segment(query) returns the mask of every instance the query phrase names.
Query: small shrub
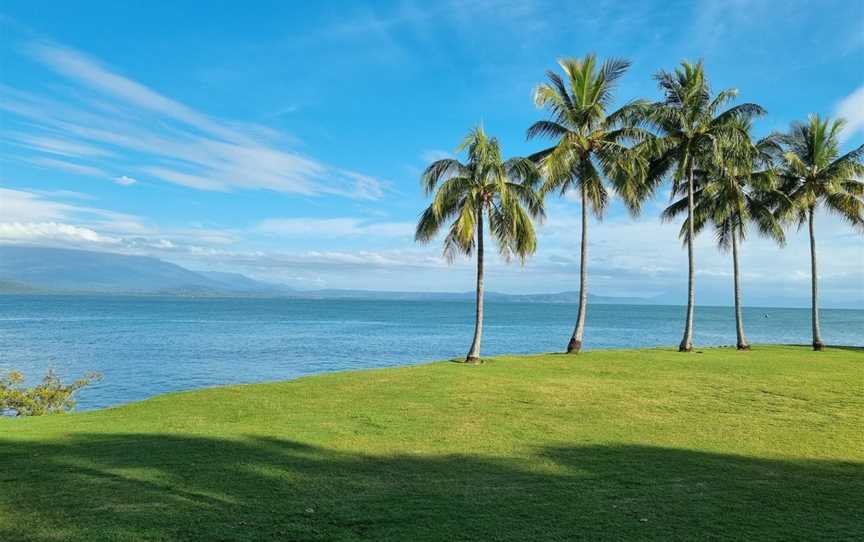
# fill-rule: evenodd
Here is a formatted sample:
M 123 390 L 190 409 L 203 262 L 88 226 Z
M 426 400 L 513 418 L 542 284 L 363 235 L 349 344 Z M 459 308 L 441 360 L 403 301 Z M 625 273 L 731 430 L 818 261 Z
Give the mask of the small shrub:
M 23 386 L 24 376 L 20 371 L 10 371 L 0 374 L 0 414 L 6 413 L 18 416 L 35 416 L 69 411 L 74 408 L 75 404 L 73 397 L 74 393 L 96 381 L 102 380 L 98 373 L 89 373 L 70 384 L 64 384 L 50 368 L 40 383 L 32 387 Z

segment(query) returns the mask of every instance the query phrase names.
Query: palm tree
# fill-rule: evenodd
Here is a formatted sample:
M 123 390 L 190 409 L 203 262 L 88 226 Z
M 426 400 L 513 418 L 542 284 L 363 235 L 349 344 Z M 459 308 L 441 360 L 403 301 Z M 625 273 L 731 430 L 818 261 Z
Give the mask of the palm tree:
M 775 136 L 769 136 L 754 143 L 749 136 L 750 122 L 746 120 L 738 120 L 742 133 L 748 134 L 746 138 L 734 141 L 721 150 L 722 161 L 718 164 L 710 164 L 709 169 L 695 171 L 696 187 L 693 194 L 694 206 L 693 212 L 694 222 L 693 231 L 698 234 L 709 222 L 713 224 L 718 245 L 723 252 L 731 249 L 733 264 L 734 307 L 736 326 L 736 346 L 738 350 L 750 350 L 746 339 L 742 317 L 739 254 L 739 243 L 746 238 L 749 223 L 753 223 L 762 235 L 772 238 L 781 245 L 785 243 L 783 228 L 773 212 L 772 207 L 783 195 L 777 189 L 773 162 L 779 151 L 779 145 Z M 688 210 L 688 199 L 685 195 L 665 209 L 661 216 L 667 222 Z M 680 236 L 686 240 L 690 230 L 688 219 L 681 226 Z
M 724 144 L 746 138 L 736 120 L 747 119 L 766 113 L 760 106 L 750 103 L 734 106 L 722 112 L 719 110 L 737 97 L 737 89 L 727 89 L 713 95 L 701 60 L 695 64 L 685 61 L 672 73 L 661 71 L 654 76 L 665 98 L 648 106 L 645 113 L 646 120 L 658 132 L 657 137 L 647 140 L 644 147 L 652 160 L 640 196 L 644 198 L 652 194 L 661 181 L 671 172 L 673 195 L 683 193 L 687 196 L 687 233 L 685 237 L 688 255 L 688 300 L 684 333 L 678 349 L 682 352 L 690 352 L 693 348 L 693 320 L 695 304 L 695 264 L 693 247 L 695 235 L 693 218 L 695 203 L 694 196 L 697 170 L 721 162 L 720 150 Z
M 814 220 L 817 209 L 821 206 L 849 222 L 855 227 L 864 229 L 864 184 L 861 180 L 864 174 L 864 145 L 840 156 L 838 136 L 846 121 L 842 119 L 822 119 L 815 114 L 810 116 L 807 123 L 794 122 L 789 132 L 780 137 L 784 148 L 781 187 L 788 199 L 780 205 L 778 211 L 785 218 L 794 219 L 800 228 L 806 221 L 809 229 L 811 264 L 811 308 L 813 349 L 820 352 L 824 347 L 821 337 L 818 310 L 818 280 Z
M 628 171 L 626 141 L 642 141 L 647 134 L 629 121 L 638 104 L 629 104 L 607 116 L 606 110 L 614 99 L 613 92 L 618 80 L 631 64 L 627 60 L 610 59 L 598 65 L 595 55 L 591 54 L 582 59 L 565 59 L 558 61 L 566 77 L 547 71 L 548 82 L 538 86 L 535 92 L 536 107 L 544 107 L 550 112 L 550 119 L 536 122 L 527 131 L 528 139 L 543 136 L 557 139 L 555 145 L 536 154 L 531 157 L 540 163 L 545 180 L 542 190 L 544 194 L 557 189 L 562 195 L 570 189 L 579 192 L 581 207 L 580 294 L 576 325 L 567 346 L 567 353 L 579 353 L 583 339 L 588 296 L 587 281 L 588 211 L 589 205 L 596 219 L 601 220 L 610 198 L 603 178 L 616 184 Z
M 421 182 L 426 195 L 434 194 L 433 201 L 421 216 L 416 229 L 415 239 L 423 244 L 431 241 L 446 222 L 451 222 L 448 233 L 444 240 L 444 255 L 450 262 L 459 254 L 472 255 L 476 247 L 477 261 L 475 331 L 465 362 L 478 363 L 483 326 L 484 224 L 485 219 L 503 257 L 508 260 L 514 255 L 523 261 L 536 250 L 536 239 L 532 218 L 542 219 L 544 215 L 542 201 L 535 189 L 540 177 L 533 162 L 526 158 L 513 158 L 503 162 L 497 139 L 487 137 L 482 127 L 477 127 L 469 133 L 456 152 L 467 151 L 468 160 L 465 165 L 454 159 L 445 159 L 434 162 L 424 172 Z

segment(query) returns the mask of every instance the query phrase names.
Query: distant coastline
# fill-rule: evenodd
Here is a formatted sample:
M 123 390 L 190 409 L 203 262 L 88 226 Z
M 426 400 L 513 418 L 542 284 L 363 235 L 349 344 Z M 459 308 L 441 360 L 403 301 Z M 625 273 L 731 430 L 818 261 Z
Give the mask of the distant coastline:
M 104 291 L 96 290 L 6 289 L 5 284 L 0 283 L 0 296 L 33 297 L 43 296 L 143 298 L 191 299 L 274 299 L 312 301 L 318 300 L 325 301 L 440 302 L 473 303 L 472 292 L 402 292 L 367 290 L 322 290 L 296 291 L 288 293 L 263 293 L 180 291 Z M 577 305 L 576 292 L 567 292 L 532 294 L 511 294 L 492 292 L 486 294 L 488 303 L 539 305 Z M 685 307 L 685 303 L 666 302 L 649 298 L 621 298 L 590 295 L 588 300 L 595 306 L 630 306 Z M 746 304 L 747 309 L 788 309 L 809 310 L 805 299 L 798 304 L 777 305 L 765 304 Z M 829 304 L 822 309 L 855 312 L 863 309 L 849 306 L 834 306 Z M 732 308 L 731 304 L 703 303 L 700 307 L 711 308 Z
M 264 282 L 236 273 L 191 270 L 156 258 L 93 251 L 14 245 L 0 245 L 0 295 L 74 295 L 170 297 L 187 298 L 263 298 L 356 300 L 473 302 L 474 292 L 439 292 L 336 289 L 300 290 L 286 285 Z M 486 301 L 493 303 L 517 303 L 578 304 L 578 291 L 518 294 L 491 291 L 486 293 Z M 644 297 L 626 296 L 589 295 L 589 301 L 596 305 L 634 305 L 681 306 L 686 303 L 681 291 Z M 809 298 L 785 298 L 782 305 L 753 297 L 745 300 L 745 305 L 752 308 L 805 308 L 809 306 Z M 854 310 L 858 305 L 853 298 L 843 305 L 827 302 L 823 308 Z M 726 307 L 730 304 L 707 299 L 700 306 Z

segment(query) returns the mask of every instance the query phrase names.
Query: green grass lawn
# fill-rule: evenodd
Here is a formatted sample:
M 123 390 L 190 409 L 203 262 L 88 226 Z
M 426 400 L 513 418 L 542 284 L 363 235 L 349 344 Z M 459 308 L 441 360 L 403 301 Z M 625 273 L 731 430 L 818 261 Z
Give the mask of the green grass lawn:
M 864 529 L 864 350 L 834 348 L 819 354 L 800 347 L 756 347 L 750 352 L 714 348 L 687 355 L 667 350 L 598 351 L 572 356 L 495 357 L 479 367 L 447 362 L 403 368 L 322 375 L 287 382 L 219 388 L 168 395 L 114 409 L 70 415 L 0 420 L 0 537 L 1 541 L 200 540 L 515 540 L 862 540 Z

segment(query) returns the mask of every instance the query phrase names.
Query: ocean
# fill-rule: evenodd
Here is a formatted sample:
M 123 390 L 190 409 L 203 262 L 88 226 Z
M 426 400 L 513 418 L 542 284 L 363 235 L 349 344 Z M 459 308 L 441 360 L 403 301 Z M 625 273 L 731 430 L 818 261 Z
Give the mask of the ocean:
M 52 368 L 65 379 L 73 379 L 89 371 L 101 372 L 104 380 L 78 393 L 78 410 L 101 408 L 143 399 L 162 393 L 218 385 L 280 380 L 321 372 L 395 366 L 464 357 L 473 331 L 473 303 L 451 301 L 322 300 L 262 298 L 202 298 L 60 295 L 0 295 L 0 371 L 12 368 L 23 371 L 31 382 Z M 483 355 L 560 351 L 565 347 L 576 316 L 575 304 L 487 303 L 483 343 Z M 584 349 L 677 346 L 682 330 L 684 307 L 645 305 L 589 305 Z M 747 308 L 744 312 L 747 337 L 751 343 L 809 344 L 810 340 L 809 309 Z M 696 307 L 695 346 L 735 345 L 735 328 L 731 307 Z M 823 338 L 827 344 L 864 346 L 864 310 L 821 310 Z

